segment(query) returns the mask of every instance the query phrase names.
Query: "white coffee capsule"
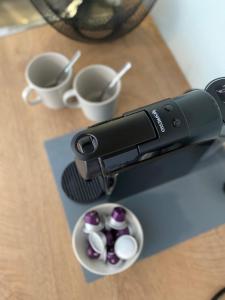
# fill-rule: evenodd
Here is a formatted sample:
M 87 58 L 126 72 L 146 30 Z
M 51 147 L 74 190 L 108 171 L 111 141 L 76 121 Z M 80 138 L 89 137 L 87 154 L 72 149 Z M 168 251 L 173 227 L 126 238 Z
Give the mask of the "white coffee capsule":
M 107 252 L 106 247 L 105 249 L 100 255 L 99 260 L 101 260 L 105 262 L 107 261 Z
M 105 227 L 107 230 L 111 229 L 120 230 L 124 229 L 128 226 L 126 221 L 120 222 L 117 221 L 110 216 L 106 217 L 105 218 Z
M 119 258 L 124 260 L 128 260 L 132 258 L 136 255 L 138 249 L 138 245 L 136 240 L 133 236 L 129 235 L 123 235 L 117 239 L 115 243 L 114 250 L 115 248 L 115 253 Z
M 104 227 L 104 225 L 105 224 L 101 223 L 98 225 L 93 225 L 86 223 L 84 226 L 84 227 L 83 231 L 88 234 L 92 232 L 97 232 L 101 231 Z
M 106 243 L 107 243 L 105 235 L 101 232 L 91 232 L 89 235 L 88 240 L 91 246 L 97 253 L 102 254 L 105 252 L 106 248 Z

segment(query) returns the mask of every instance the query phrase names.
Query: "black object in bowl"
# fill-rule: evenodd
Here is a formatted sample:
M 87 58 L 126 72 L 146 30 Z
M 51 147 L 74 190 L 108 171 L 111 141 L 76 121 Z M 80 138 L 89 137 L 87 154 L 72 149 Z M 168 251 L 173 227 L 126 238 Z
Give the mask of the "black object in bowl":
M 134 29 L 148 14 L 156 1 L 157 0 L 96 0 L 92 1 L 88 0 L 30 0 L 48 23 L 61 33 L 73 39 L 85 42 L 97 42 L 113 40 L 122 36 Z

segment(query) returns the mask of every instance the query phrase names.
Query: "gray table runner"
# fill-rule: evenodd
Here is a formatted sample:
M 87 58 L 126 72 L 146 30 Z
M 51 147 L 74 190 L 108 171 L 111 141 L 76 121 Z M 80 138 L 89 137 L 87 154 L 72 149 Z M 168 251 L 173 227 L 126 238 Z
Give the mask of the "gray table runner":
M 46 141 L 45 146 L 58 191 L 65 210 L 65 213 L 71 232 L 77 220 L 84 211 L 93 206 L 108 201 L 117 201 L 126 206 L 134 212 L 140 220 L 144 229 L 145 241 L 143 251 L 140 259 L 148 257 L 218 226 L 225 223 L 225 195 L 223 191 L 223 185 L 225 181 L 225 152 L 221 142 L 193 147 L 186 148 L 169 154 L 164 157 L 149 164 L 147 164 L 120 175 L 116 190 L 110 198 L 104 197 L 97 202 L 90 204 L 83 204 L 77 203 L 69 199 L 62 190 L 61 183 L 61 177 L 64 170 L 74 159 L 70 144 L 73 133 L 67 135 Z M 85 278 L 89 283 L 101 277 L 84 270 Z

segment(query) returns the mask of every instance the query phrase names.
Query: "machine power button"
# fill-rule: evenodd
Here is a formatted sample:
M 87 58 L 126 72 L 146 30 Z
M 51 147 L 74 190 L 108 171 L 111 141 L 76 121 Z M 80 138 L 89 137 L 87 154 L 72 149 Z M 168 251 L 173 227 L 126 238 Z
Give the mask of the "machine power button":
M 176 118 L 174 119 L 173 119 L 172 123 L 173 127 L 177 128 L 181 127 L 182 122 L 181 121 L 180 119 Z
M 169 104 L 168 104 L 164 106 L 164 110 L 168 112 L 172 112 L 173 110 L 173 106 Z

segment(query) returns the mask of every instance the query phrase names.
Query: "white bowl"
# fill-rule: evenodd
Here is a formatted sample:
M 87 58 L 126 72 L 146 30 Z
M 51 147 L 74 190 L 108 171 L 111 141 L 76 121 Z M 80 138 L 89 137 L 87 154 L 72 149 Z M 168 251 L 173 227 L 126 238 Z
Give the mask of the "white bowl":
M 143 247 L 144 239 L 143 230 L 141 225 L 139 221 L 135 215 L 127 208 L 119 204 L 105 203 L 107 204 L 102 204 L 88 209 L 79 219 L 76 224 L 73 231 L 72 238 L 72 245 L 74 253 L 76 257 L 82 266 L 89 271 L 95 274 L 102 275 L 112 275 L 124 271 L 133 265 L 137 260 L 141 253 Z M 132 259 L 125 261 L 121 264 L 117 266 L 108 264 L 100 260 L 91 259 L 87 256 L 86 252 L 87 246 L 87 234 L 83 233 L 84 223 L 84 216 L 88 211 L 93 210 L 98 211 L 100 215 L 110 215 L 113 209 L 118 206 L 122 207 L 126 210 L 127 214 L 126 215 L 126 219 L 131 226 L 132 230 L 132 234 L 137 241 L 138 245 L 138 250 L 136 254 Z

